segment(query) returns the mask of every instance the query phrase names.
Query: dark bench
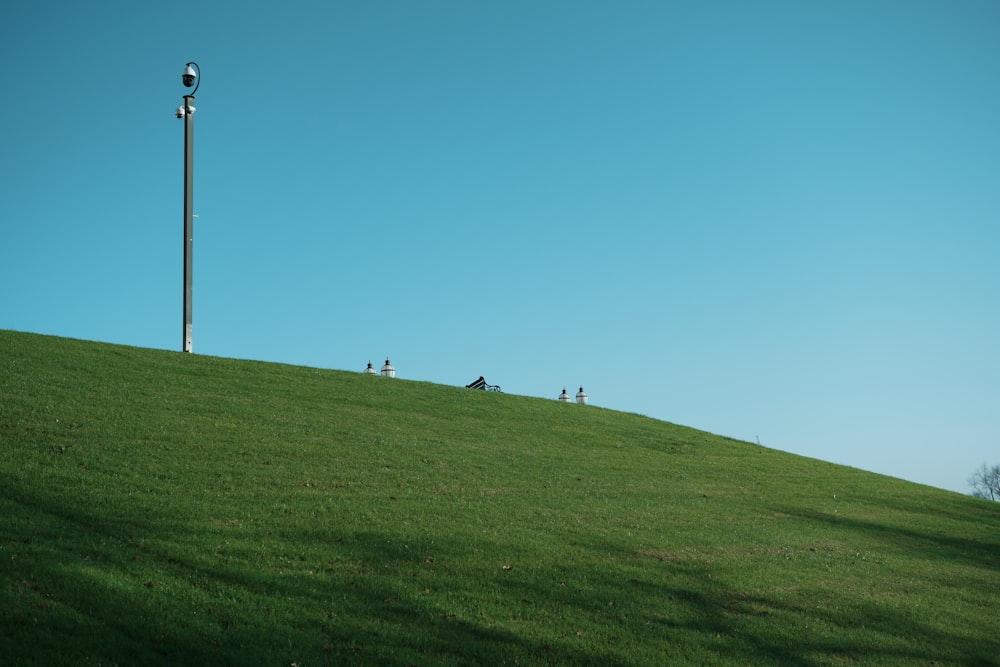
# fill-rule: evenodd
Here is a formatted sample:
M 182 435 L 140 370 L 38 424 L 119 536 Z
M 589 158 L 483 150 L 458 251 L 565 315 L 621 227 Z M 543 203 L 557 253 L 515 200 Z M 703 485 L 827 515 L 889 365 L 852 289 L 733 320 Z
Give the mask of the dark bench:
M 487 384 L 483 376 L 480 376 L 479 378 L 466 386 L 466 388 L 476 389 L 499 392 L 501 391 L 500 386 Z

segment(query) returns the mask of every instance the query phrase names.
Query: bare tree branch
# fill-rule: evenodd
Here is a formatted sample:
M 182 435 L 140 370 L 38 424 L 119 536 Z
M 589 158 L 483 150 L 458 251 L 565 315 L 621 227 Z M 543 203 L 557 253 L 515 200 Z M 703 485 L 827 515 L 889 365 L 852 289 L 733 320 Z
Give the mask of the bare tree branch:
M 985 462 L 969 477 L 968 482 L 972 490 L 971 495 L 975 497 L 983 498 L 995 501 L 1000 501 L 1000 465 L 988 466 Z

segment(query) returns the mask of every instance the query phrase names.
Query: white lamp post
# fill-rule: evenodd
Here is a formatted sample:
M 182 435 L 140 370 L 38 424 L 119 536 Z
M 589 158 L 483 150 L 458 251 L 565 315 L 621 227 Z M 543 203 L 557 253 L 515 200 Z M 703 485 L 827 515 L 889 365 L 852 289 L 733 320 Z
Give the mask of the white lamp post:
M 384 365 L 381 369 L 381 376 L 383 377 L 394 378 L 395 376 L 396 370 L 390 363 L 389 359 L 387 358 Z
M 584 391 L 581 385 L 578 392 L 576 395 L 576 401 L 578 404 L 585 405 L 588 403 L 588 395 Z
M 373 366 L 371 362 L 369 361 L 367 365 L 367 367 L 364 371 L 365 374 L 374 375 L 377 373 Z
M 569 395 L 564 387 L 561 394 L 559 395 L 558 400 L 562 402 L 569 402 L 570 400 L 570 395 Z
M 176 117 L 184 120 L 184 196 L 183 313 L 183 336 L 182 351 L 191 353 L 193 349 L 192 316 L 193 274 L 193 156 L 194 148 L 193 135 L 194 131 L 193 122 L 195 93 L 200 85 L 200 67 L 193 61 L 187 63 L 182 75 L 182 83 L 187 88 L 194 87 L 191 92 L 183 96 L 183 103 L 176 111 Z

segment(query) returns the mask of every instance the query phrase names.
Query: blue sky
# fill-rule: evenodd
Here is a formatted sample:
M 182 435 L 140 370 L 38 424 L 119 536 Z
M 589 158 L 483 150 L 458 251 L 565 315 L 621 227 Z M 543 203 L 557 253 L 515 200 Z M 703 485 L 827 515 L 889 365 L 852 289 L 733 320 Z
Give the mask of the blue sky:
M 203 70 L 195 120 L 194 353 L 359 371 L 390 356 L 400 377 L 462 386 L 480 375 L 511 393 L 550 398 L 583 385 L 596 406 L 634 412 L 800 454 L 962 492 L 980 462 L 1000 463 L 1000 2 L 906 0 L 370 2 L 197 3 L 47 2 L 7 4 L 0 12 L 0 51 L 9 74 L 0 119 L 5 131 L 0 181 L 4 239 L 2 328 L 164 349 L 181 350 L 183 125 L 173 114 L 185 91 L 178 76 L 189 59 Z

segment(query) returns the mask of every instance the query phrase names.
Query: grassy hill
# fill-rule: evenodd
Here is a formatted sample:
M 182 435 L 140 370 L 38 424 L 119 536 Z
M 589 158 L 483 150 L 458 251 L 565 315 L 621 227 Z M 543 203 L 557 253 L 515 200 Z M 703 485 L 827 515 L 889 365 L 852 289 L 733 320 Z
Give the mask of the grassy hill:
M 0 665 L 471 665 L 475 664 L 1000 665 L 1000 625 L 995 606 L 1000 596 L 1000 505 L 769 449 L 630 414 L 539 399 L 353 373 L 189 355 L 0 331 Z

